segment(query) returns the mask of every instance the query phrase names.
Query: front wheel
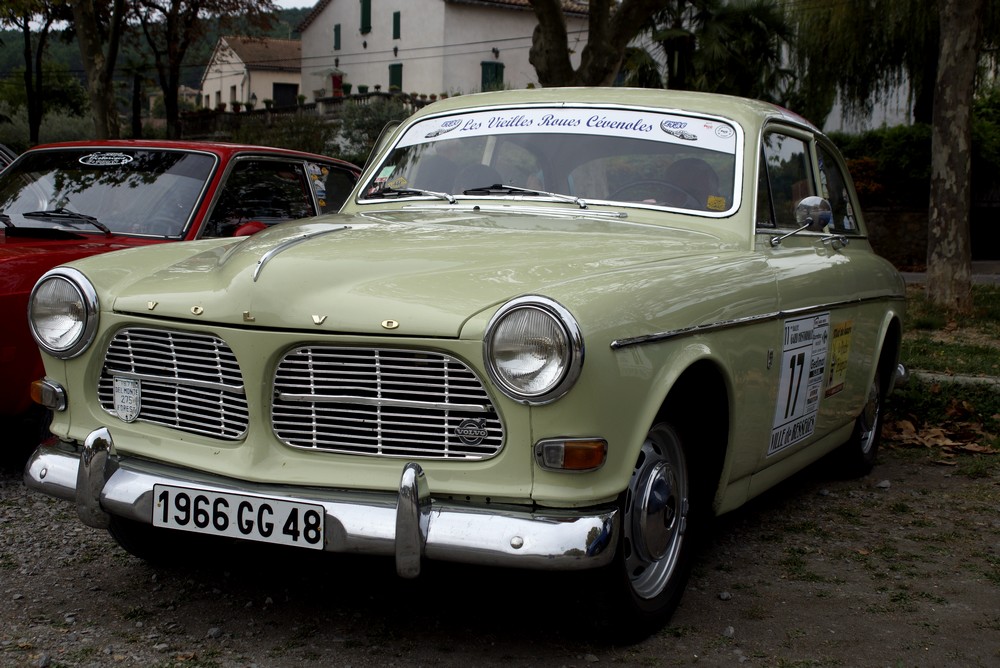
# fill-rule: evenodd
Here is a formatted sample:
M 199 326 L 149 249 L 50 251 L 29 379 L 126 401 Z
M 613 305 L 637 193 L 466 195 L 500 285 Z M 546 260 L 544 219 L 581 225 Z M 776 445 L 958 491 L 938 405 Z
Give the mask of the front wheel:
M 679 603 L 689 575 L 695 546 L 695 533 L 702 529 L 701 508 L 692 502 L 692 477 L 680 436 L 669 424 L 661 423 L 651 429 L 643 445 L 628 487 L 622 498 L 622 535 L 615 559 L 606 573 L 612 599 L 610 612 L 616 639 L 626 642 L 635 642 L 656 631 L 667 622 Z

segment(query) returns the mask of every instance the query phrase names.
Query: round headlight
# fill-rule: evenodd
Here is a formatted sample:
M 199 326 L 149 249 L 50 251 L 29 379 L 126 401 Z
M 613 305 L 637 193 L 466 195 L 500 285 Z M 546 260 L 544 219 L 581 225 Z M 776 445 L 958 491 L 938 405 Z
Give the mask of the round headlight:
M 97 324 L 98 302 L 95 290 L 83 274 L 74 269 L 61 267 L 48 272 L 39 279 L 32 291 L 28 306 L 28 318 L 31 331 L 35 340 L 44 351 L 60 359 L 71 359 L 83 352 L 93 339 Z
M 505 394 L 516 401 L 532 404 L 542 404 L 555 400 L 569 390 L 578 378 L 583 360 L 583 341 L 578 325 L 569 312 L 556 302 L 542 297 L 531 296 L 519 298 L 504 305 L 492 319 L 487 329 L 485 341 L 485 362 L 492 379 Z

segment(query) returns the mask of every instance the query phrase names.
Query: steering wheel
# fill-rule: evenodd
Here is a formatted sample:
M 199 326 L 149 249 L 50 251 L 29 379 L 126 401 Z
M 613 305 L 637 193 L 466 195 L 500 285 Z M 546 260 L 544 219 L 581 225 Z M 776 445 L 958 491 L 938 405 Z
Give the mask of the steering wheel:
M 609 195 L 607 199 L 623 199 L 629 201 L 641 201 L 648 198 L 642 197 L 642 194 L 653 192 L 667 197 L 662 199 L 658 197 L 654 200 L 658 204 L 664 204 L 681 208 L 704 210 L 706 205 L 704 202 L 699 202 L 697 198 L 689 192 L 674 184 L 659 180 L 648 179 L 633 182 L 620 187 Z M 622 194 L 637 188 L 647 188 L 648 190 L 639 193 L 640 199 L 620 197 Z

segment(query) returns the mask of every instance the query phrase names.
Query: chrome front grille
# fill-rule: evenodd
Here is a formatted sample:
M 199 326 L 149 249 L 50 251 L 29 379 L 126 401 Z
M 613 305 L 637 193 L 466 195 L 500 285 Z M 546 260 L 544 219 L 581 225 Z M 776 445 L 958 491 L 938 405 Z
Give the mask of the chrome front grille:
M 140 404 L 137 420 L 222 439 L 237 440 L 243 436 L 248 427 L 249 415 L 241 371 L 235 356 L 226 343 L 217 337 L 193 333 L 147 328 L 128 328 L 118 332 L 107 349 L 98 387 L 99 402 L 105 410 L 115 416 L 114 377 L 138 381 Z
M 447 459 L 484 459 L 495 455 L 503 445 L 503 426 L 478 376 L 460 360 L 440 353 L 422 351 L 314 346 L 296 348 L 283 357 L 275 373 L 272 425 L 279 439 L 290 446 L 350 454 Z

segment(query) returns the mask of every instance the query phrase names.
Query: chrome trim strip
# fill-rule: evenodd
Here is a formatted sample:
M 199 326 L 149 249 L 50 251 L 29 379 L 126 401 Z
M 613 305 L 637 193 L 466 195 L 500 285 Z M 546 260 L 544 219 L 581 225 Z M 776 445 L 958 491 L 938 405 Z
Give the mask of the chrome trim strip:
M 350 229 L 349 225 L 340 225 L 331 229 L 308 233 L 281 243 L 270 250 L 262 256 L 254 270 L 252 276 L 252 280 L 256 282 L 264 266 L 278 254 L 292 247 L 304 242 L 323 235 Z
M 420 408 L 487 413 L 493 413 L 489 406 L 478 404 L 461 404 L 441 402 L 428 402 L 408 400 L 394 400 L 371 397 L 363 397 L 343 395 L 328 395 L 277 393 L 280 400 L 310 403 L 328 403 L 351 404 L 382 407 Z
M 38 447 L 25 468 L 24 483 L 31 489 L 75 503 L 96 513 L 95 522 L 112 515 L 151 524 L 154 505 L 153 490 L 155 484 L 175 485 L 221 493 L 235 493 L 323 505 L 327 530 L 324 551 L 397 557 L 397 571 L 408 577 L 416 576 L 422 558 L 483 565 L 555 571 L 574 571 L 603 567 L 613 560 L 621 527 L 620 512 L 614 503 L 578 509 L 549 509 L 433 499 L 419 465 L 412 462 L 404 465 L 398 489 L 389 491 L 352 490 L 245 482 L 126 456 L 117 456 L 107 428 L 100 428 L 88 437 L 101 453 L 85 467 L 81 464 L 81 447 L 65 441 Z
M 118 377 L 163 384 L 168 385 L 179 385 L 230 392 L 234 392 L 245 396 L 245 385 L 229 385 L 207 381 L 201 381 L 197 380 L 147 374 L 140 374 L 129 372 L 123 372 L 109 371 L 107 376 L 114 377 Z
M 806 315 L 810 313 L 886 300 L 905 300 L 905 295 L 887 295 L 835 302 L 819 305 L 784 310 L 742 318 L 700 325 L 621 339 L 616 339 L 611 342 L 610 349 L 616 350 L 635 345 L 659 342 L 670 339 L 704 333 L 710 331 L 729 329 L 734 327 L 781 319 L 788 317 Z
M 608 211 L 589 209 L 583 210 L 569 207 L 551 208 L 535 206 L 523 206 L 492 204 L 478 204 L 467 208 L 471 211 L 479 213 L 498 213 L 553 216 L 572 218 L 605 218 L 624 219 L 629 216 L 625 211 Z M 423 211 L 439 211 L 443 210 L 463 212 L 467 209 L 441 205 L 427 204 L 411 204 L 402 207 L 406 210 Z M 483 197 L 457 196 L 458 201 L 477 200 L 481 201 Z M 622 202 L 611 202 L 599 201 L 610 206 L 623 206 Z M 562 200 L 546 199 L 554 203 L 565 204 Z M 368 203 L 381 200 L 363 200 Z M 510 195 L 505 198 L 510 199 Z

